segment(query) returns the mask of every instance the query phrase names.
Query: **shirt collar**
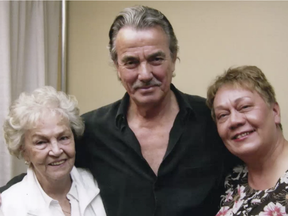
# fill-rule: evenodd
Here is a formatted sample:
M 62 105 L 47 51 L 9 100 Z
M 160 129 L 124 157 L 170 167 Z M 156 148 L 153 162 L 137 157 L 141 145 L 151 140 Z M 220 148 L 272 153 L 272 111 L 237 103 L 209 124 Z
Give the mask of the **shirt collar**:
M 116 126 L 119 127 L 125 122 L 126 122 L 126 116 L 129 104 L 130 98 L 128 93 L 126 92 L 120 103 L 120 105 L 117 112 L 115 119 Z
M 53 199 L 47 195 L 43 189 L 42 188 L 34 172 L 33 173 L 33 178 L 37 186 L 39 191 L 43 198 L 45 203 L 45 207 L 48 208 L 49 208 L 52 203 L 54 202 L 58 203 L 58 201 Z
M 186 118 L 187 115 L 190 115 L 195 116 L 195 113 L 192 107 L 188 101 L 187 98 L 184 97 L 185 94 L 180 91 L 171 83 L 170 86 L 170 88 L 173 92 L 174 93 L 177 100 L 179 106 L 179 110 L 181 114 L 182 118 Z M 127 122 L 126 117 L 127 112 L 130 98 L 128 93 L 126 92 L 123 98 L 122 99 L 116 115 L 115 122 L 117 127 L 122 129 L 121 125 L 122 126 Z
M 56 200 L 55 200 L 46 194 L 42 187 L 41 186 L 35 174 L 35 172 L 33 172 L 33 177 L 36 184 L 44 200 L 46 208 L 49 208 L 51 204 L 56 203 L 60 203 Z M 67 195 L 67 196 L 69 195 L 73 197 L 78 201 L 79 201 L 78 198 L 77 186 L 75 182 L 76 181 L 72 181 L 72 184 L 70 189 Z
M 67 195 L 67 197 L 71 196 L 76 200 L 79 202 L 78 193 L 77 189 L 77 185 L 75 181 L 72 181 L 72 184 L 70 189 Z
M 179 109 L 180 111 L 184 112 L 184 115 L 188 114 L 186 113 L 191 114 L 189 113 L 195 114 L 195 113 L 191 105 L 187 99 L 188 98 L 184 97 L 186 94 L 180 91 L 172 84 L 171 85 L 171 89 L 174 93 L 178 103 Z

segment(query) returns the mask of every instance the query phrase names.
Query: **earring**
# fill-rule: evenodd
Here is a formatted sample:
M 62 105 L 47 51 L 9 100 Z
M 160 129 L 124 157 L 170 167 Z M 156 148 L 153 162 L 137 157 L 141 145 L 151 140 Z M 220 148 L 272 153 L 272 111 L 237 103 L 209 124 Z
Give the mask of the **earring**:
M 24 162 L 27 166 L 28 165 L 31 163 L 25 160 Z

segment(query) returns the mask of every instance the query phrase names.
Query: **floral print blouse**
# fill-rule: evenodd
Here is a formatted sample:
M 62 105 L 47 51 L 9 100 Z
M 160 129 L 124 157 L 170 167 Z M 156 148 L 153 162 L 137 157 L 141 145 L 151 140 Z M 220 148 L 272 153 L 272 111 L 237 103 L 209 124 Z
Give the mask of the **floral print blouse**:
M 275 186 L 272 188 L 264 190 L 256 190 L 249 187 L 248 182 L 248 171 L 246 166 L 238 166 L 233 169 L 233 173 L 226 177 L 225 186 L 226 190 L 225 195 L 221 195 L 221 202 L 220 204 L 221 208 L 216 216 L 284 216 L 288 215 L 288 169 L 286 172 L 277 182 Z

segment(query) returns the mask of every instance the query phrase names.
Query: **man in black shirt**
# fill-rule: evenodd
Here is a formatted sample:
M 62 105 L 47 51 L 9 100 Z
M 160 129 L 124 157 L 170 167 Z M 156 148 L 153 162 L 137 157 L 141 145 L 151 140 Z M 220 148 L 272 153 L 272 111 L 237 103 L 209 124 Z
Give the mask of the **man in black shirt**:
M 83 115 L 86 129 L 82 139 L 76 142 L 76 166 L 88 168 L 98 182 L 101 192 L 102 199 L 108 216 L 190 216 L 195 215 L 212 216 L 217 212 L 225 174 L 232 162 L 227 160 L 230 156 L 218 136 L 215 125 L 210 116 L 210 111 L 206 106 L 203 98 L 182 93 L 171 84 L 178 51 L 178 43 L 172 27 L 167 18 L 159 11 L 148 7 L 134 6 L 123 10 L 115 19 L 110 29 L 109 36 L 109 50 L 119 78 L 127 92 L 121 100 Z
M 122 99 L 114 103 L 83 115 L 86 127 L 83 138 L 77 148 L 76 165 L 88 168 L 97 180 L 101 191 L 101 195 L 108 215 L 113 216 L 170 216 L 215 215 L 218 209 L 220 193 L 223 185 L 223 177 L 228 166 L 225 162 L 227 151 L 218 136 L 215 125 L 211 118 L 209 109 L 205 106 L 205 99 L 185 94 L 176 89 L 171 83 L 178 51 L 178 43 L 172 27 L 167 18 L 160 12 L 151 8 L 139 6 L 124 9 L 115 19 L 110 29 L 109 36 L 109 50 L 119 78 L 127 92 Z

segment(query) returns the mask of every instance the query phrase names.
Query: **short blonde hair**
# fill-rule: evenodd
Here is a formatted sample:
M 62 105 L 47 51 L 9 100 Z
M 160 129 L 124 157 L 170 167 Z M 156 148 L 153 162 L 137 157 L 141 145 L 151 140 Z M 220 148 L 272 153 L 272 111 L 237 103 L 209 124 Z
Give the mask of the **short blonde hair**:
M 24 144 L 24 138 L 25 132 L 35 126 L 36 122 L 41 118 L 44 111 L 47 110 L 60 114 L 63 118 L 67 119 L 74 134 L 77 137 L 82 135 L 84 131 L 84 124 L 79 114 L 78 102 L 75 97 L 71 95 L 67 95 L 63 92 L 57 91 L 51 86 L 45 86 L 35 90 L 30 94 L 24 92 L 20 94 L 19 98 L 15 100 L 13 104 L 10 106 L 9 113 L 4 122 L 3 128 L 4 132 L 4 137 L 10 154 L 15 156 L 18 158 L 22 158 L 22 148 L 21 148 Z
M 216 77 L 213 83 L 208 87 L 207 94 L 207 100 L 206 102 L 211 111 L 212 118 L 215 120 L 215 113 L 213 107 L 214 100 L 217 92 L 221 87 L 228 84 L 236 86 L 240 86 L 248 89 L 253 91 L 255 90 L 263 99 L 268 105 L 272 105 L 272 104 L 277 102 L 276 99 L 275 92 L 272 86 L 269 82 L 264 74 L 258 67 L 254 66 L 239 66 L 241 67 L 230 68 L 221 75 Z M 282 129 L 281 123 L 280 128 Z

